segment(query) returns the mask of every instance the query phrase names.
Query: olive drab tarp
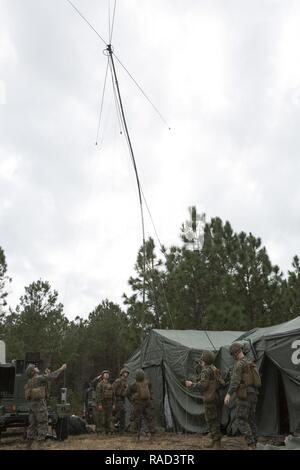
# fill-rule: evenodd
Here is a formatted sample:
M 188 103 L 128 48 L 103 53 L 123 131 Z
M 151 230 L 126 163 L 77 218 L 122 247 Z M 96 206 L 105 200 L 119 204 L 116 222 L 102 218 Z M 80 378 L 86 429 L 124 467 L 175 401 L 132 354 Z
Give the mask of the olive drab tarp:
M 188 379 L 195 380 L 197 360 L 204 349 L 217 352 L 215 364 L 221 370 L 222 376 L 228 379 L 233 365 L 233 360 L 229 353 L 229 345 L 235 341 L 240 341 L 248 359 L 255 359 L 259 368 L 262 380 L 257 407 L 257 418 L 258 434 L 268 436 L 293 433 L 300 433 L 300 315 L 292 320 L 281 324 L 263 328 L 257 328 L 245 333 L 231 331 L 227 332 L 213 332 L 189 330 L 152 330 L 141 346 L 132 356 L 126 365 L 132 372 L 142 367 L 152 383 L 155 400 L 155 409 L 158 422 L 164 429 L 183 430 L 191 432 L 207 432 L 200 394 L 184 387 L 184 381 Z M 235 433 L 234 408 L 222 407 L 222 423 L 229 432 Z M 130 379 L 134 379 L 132 373 Z
M 207 432 L 207 427 L 205 421 L 202 400 L 199 393 L 186 388 L 184 384 L 187 379 L 195 380 L 197 376 L 196 367 L 202 351 L 210 351 L 217 352 L 222 345 L 230 344 L 243 334 L 237 331 L 208 331 L 186 330 L 164 330 L 154 329 L 147 335 L 140 348 L 131 357 L 125 365 L 130 370 L 129 381 L 134 380 L 134 371 L 142 367 L 152 384 L 155 412 L 157 419 L 157 424 L 168 430 L 185 430 L 191 432 Z

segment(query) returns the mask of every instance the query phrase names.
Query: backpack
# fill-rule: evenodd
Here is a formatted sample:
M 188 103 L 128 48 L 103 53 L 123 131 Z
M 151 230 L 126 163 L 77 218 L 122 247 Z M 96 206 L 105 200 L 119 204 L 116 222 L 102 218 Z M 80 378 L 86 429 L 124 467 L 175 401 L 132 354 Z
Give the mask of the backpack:
M 213 371 L 215 380 L 216 381 L 217 389 L 224 386 L 225 384 L 225 382 L 222 377 L 219 369 L 212 365 L 211 367 Z
M 254 362 L 250 362 L 249 365 L 249 374 L 251 378 L 251 385 L 256 388 L 260 388 L 262 384 L 260 375 L 256 365 Z
M 214 365 L 211 365 L 206 369 L 210 371 L 209 373 L 211 377 L 209 381 L 209 383 L 207 389 L 203 392 L 202 397 L 205 402 L 209 402 L 220 399 L 219 398 L 218 390 L 222 387 L 225 383 L 221 376 L 220 370 L 215 367 Z
M 47 393 L 46 386 L 34 386 L 33 380 L 29 379 L 27 383 L 25 384 L 24 388 L 25 400 L 32 401 L 40 400 L 42 399 L 46 399 L 47 397 Z

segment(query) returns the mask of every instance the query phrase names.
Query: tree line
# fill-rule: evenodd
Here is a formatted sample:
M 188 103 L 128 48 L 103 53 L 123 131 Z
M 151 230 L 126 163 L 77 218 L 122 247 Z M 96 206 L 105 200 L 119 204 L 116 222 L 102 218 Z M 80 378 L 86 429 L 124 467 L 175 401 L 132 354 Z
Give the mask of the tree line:
M 0 246 L 0 338 L 6 342 L 8 360 L 24 358 L 26 352 L 40 352 L 46 366 L 54 369 L 63 362 L 68 362 L 67 380 L 69 389 L 80 395 L 86 383 L 103 369 L 110 369 L 113 376 L 117 376 L 121 367 L 139 345 L 149 330 L 153 328 L 171 329 L 244 330 L 271 325 L 289 320 L 300 314 L 300 264 L 298 256 L 293 257 L 291 268 L 285 276 L 277 265 L 273 265 L 261 240 L 250 233 L 234 232 L 229 222 L 223 223 L 220 218 L 214 218 L 205 225 L 203 246 L 201 251 L 189 251 L 182 242 L 177 246 L 156 246 L 152 237 L 146 241 L 146 246 L 139 249 L 135 266 L 135 275 L 129 278 L 130 294 L 123 294 L 123 307 L 106 299 L 101 301 L 85 319 L 78 316 L 73 320 L 69 320 L 58 298 L 58 292 L 51 287 L 48 281 L 39 279 L 27 286 L 15 309 L 9 308 L 7 291 L 10 280 L 8 275 L 5 253 Z M 185 238 L 182 230 L 181 239 Z

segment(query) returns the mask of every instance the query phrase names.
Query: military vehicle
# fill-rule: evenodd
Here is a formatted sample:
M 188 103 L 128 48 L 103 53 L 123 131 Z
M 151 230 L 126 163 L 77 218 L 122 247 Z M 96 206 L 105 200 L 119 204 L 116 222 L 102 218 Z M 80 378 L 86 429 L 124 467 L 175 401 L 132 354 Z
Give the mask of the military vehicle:
M 24 435 L 29 422 L 29 403 L 25 400 L 24 391 L 24 387 L 27 379 L 25 372 L 28 364 L 33 363 L 41 370 L 43 370 L 43 364 L 38 353 L 27 353 L 24 360 L 15 360 L 9 363 L 0 363 L 0 434 L 8 428 L 24 427 Z M 68 438 L 68 418 L 70 414 L 70 405 L 67 401 L 67 389 L 62 387 L 60 400 L 50 394 L 48 401 L 48 408 L 49 424 L 56 434 L 57 439 L 62 440 Z

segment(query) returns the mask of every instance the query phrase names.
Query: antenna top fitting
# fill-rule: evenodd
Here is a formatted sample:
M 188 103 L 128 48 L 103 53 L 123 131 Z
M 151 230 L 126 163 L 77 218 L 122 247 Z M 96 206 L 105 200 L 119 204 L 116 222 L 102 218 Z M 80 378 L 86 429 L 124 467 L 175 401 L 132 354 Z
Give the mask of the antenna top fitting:
M 107 49 L 104 49 L 103 53 L 108 56 L 108 55 L 112 55 L 113 53 L 113 49 L 111 44 L 108 44 L 106 48 Z

